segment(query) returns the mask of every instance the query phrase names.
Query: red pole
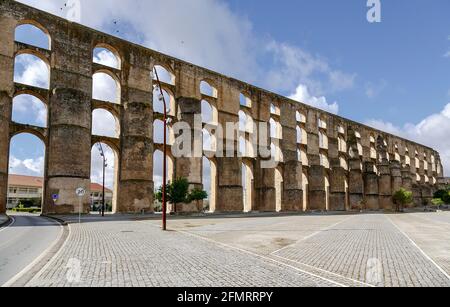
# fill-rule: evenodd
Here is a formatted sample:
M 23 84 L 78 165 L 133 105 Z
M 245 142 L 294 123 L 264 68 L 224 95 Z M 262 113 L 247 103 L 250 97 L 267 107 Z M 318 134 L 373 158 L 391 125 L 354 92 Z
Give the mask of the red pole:
M 164 106 L 164 114 L 163 118 L 164 124 L 164 135 L 163 158 L 163 172 L 162 203 L 162 230 L 166 232 L 167 226 L 167 211 L 166 188 L 167 176 L 166 172 L 167 172 L 166 166 L 167 162 L 167 108 L 166 103 L 157 71 L 158 70 L 154 69 L 158 85 L 163 102 Z

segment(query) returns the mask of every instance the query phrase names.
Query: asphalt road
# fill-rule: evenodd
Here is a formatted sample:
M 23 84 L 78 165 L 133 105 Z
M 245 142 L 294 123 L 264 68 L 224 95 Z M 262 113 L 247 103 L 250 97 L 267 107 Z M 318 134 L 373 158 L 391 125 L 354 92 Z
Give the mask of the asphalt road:
M 32 263 L 51 246 L 58 238 L 63 228 L 57 223 L 42 217 L 35 215 L 21 214 L 19 215 L 11 215 L 14 219 L 14 223 L 5 228 L 0 228 L 0 286 L 3 285 L 18 274 L 22 272 L 26 267 Z

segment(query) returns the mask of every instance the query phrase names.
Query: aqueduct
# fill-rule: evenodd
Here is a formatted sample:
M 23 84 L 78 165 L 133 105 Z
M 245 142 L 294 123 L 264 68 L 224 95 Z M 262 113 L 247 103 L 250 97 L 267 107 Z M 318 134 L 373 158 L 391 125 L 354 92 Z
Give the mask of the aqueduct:
M 179 121 L 190 123 L 192 127 L 195 116 L 203 114 L 204 129 L 196 132 L 204 135 L 205 158 L 175 158 L 170 154 L 169 177 L 187 177 L 192 188 L 204 186 L 204 163 L 209 163 L 211 191 L 210 210 L 217 212 L 331 210 L 350 210 L 364 203 L 367 209 L 392 209 L 392 193 L 402 187 L 413 190 L 416 205 L 430 201 L 443 176 L 443 171 L 438 152 L 421 145 L 285 98 L 242 82 L 66 20 L 10 0 L 2 0 L 0 4 L 0 214 L 6 211 L 10 139 L 15 135 L 26 132 L 37 136 L 44 142 L 46 149 L 43 212 L 47 214 L 77 212 L 78 201 L 74 192 L 77 187 L 90 187 L 91 147 L 98 142 L 105 142 L 116 152 L 116 212 L 129 213 L 153 210 L 153 155 L 163 147 L 154 135 L 155 125 L 160 125 L 162 111 L 157 99 L 153 99 L 154 85 L 151 72 L 157 65 L 163 80 L 162 87 L 171 107 L 172 124 Z M 14 96 L 26 94 L 36 97 L 46 105 L 48 113 L 47 127 L 41 127 L 13 122 L 11 116 Z M 49 69 L 49 86 L 44 88 L 14 82 L 15 58 L 24 54 L 30 54 L 42 60 Z M 215 149 L 208 130 L 228 122 L 241 123 L 234 157 L 213 157 L 206 155 Z M 260 166 L 264 159 L 250 149 L 248 144 L 254 133 L 251 123 L 270 123 L 269 143 L 280 144 L 271 149 L 281 158 L 278 167 L 266 169 Z M 16 27 L 25 24 L 36 26 L 49 37 L 49 48 L 43 48 L 15 41 Z M 92 119 L 94 110 L 107 110 L 117 121 L 117 135 L 106 136 L 92 135 Z M 93 90 L 93 82 L 98 74 L 116 84 L 116 90 L 109 99 L 101 99 Z M 95 62 L 93 56 L 95 48 L 101 48 L 116 56 L 115 65 Z M 84 211 L 89 211 L 89 195 L 84 198 Z M 51 198 L 54 193 L 60 196 L 56 206 Z M 197 210 L 198 208 L 186 206 L 184 210 Z

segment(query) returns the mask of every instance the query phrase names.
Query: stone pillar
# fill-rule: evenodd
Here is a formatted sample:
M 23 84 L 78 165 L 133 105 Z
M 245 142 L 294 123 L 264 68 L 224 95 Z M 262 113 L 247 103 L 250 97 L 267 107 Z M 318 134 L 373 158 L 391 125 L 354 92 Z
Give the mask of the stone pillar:
M 421 200 L 423 205 L 425 205 L 429 206 L 432 204 L 431 202 L 433 198 L 433 190 L 431 184 L 427 184 L 424 184 L 421 188 L 422 199 Z
M 191 146 L 192 152 L 190 156 L 186 157 L 175 157 L 175 178 L 186 178 L 189 182 L 191 190 L 197 188 L 202 188 L 202 156 L 203 150 L 202 143 L 202 139 L 201 108 L 201 103 L 198 99 L 181 97 L 177 99 L 179 108 L 178 121 L 186 123 L 191 127 Z M 223 167 L 222 161 L 218 158 L 217 173 L 219 184 L 219 188 L 217 192 L 218 200 L 216 204 L 216 210 L 220 212 L 220 200 L 221 196 L 220 185 L 220 180 L 222 176 L 222 171 L 221 167 Z M 176 212 L 191 211 L 199 211 L 194 204 L 185 204 L 176 209 Z
M 387 159 L 383 159 L 383 161 L 378 165 L 379 175 L 380 173 L 379 180 L 379 197 L 380 209 L 387 210 L 393 210 L 392 193 L 392 183 L 390 165 Z
M 379 191 L 378 176 L 375 170 L 375 162 L 365 162 L 364 167 L 364 180 L 365 202 L 365 210 L 380 210 L 379 197 Z
M 413 192 L 412 185 L 412 180 L 411 176 L 410 167 L 406 166 L 403 166 L 401 170 L 402 180 L 402 186 L 405 190 Z M 413 204 L 408 205 L 412 207 L 415 205 Z
M 91 39 L 89 35 L 73 33 L 69 34 L 63 27 L 52 33 L 52 60 L 50 88 L 51 89 L 49 105 L 50 115 L 48 124 L 49 128 L 48 153 L 47 161 L 48 165 L 45 186 L 45 194 L 43 210 L 43 214 L 62 214 L 79 212 L 79 200 L 75 193 L 76 188 L 81 187 L 90 190 L 91 142 L 92 60 L 92 52 Z M 82 200 L 83 206 L 82 211 L 87 214 L 90 210 L 90 196 L 88 192 Z M 53 203 L 52 194 L 58 194 L 59 198 L 56 207 Z M 67 52 L 67 50 L 78 50 L 75 54 Z
M 332 167 L 332 170 L 330 172 L 330 194 L 329 211 L 346 211 L 346 186 L 345 184 L 347 175 L 347 171 L 342 167 L 338 166 L 339 167 Z
M 284 167 L 283 170 L 283 183 L 281 207 L 281 211 L 302 211 L 303 206 L 302 203 L 303 196 L 302 185 L 302 165 L 298 158 L 297 149 L 297 136 L 295 111 L 289 103 L 281 106 L 281 115 L 280 120 L 282 127 L 282 133 L 283 137 L 280 143 L 283 156 Z
M 133 67 L 131 74 L 127 73 L 128 79 L 126 85 L 122 87 L 123 108 L 121 122 L 121 147 L 119 156 L 119 178 L 117 211 L 121 213 L 153 212 L 154 197 L 153 168 L 153 154 L 154 150 L 153 139 L 153 123 L 152 92 L 149 91 L 151 82 L 150 77 L 150 70 L 143 68 Z M 144 64 L 143 59 L 138 62 Z
M 276 201 L 275 178 L 275 173 L 274 169 L 261 168 L 261 163 L 262 161 L 258 158 L 254 172 L 255 182 L 255 192 L 256 210 L 262 212 L 276 212 Z
M 391 161 L 390 164 L 391 173 L 392 183 L 392 194 L 393 194 L 398 191 L 402 188 L 403 181 L 402 179 L 401 166 L 399 161 Z
M 236 158 L 217 158 L 218 189 L 217 196 L 216 212 L 243 212 L 244 210 L 243 195 L 241 162 Z
M 359 209 L 364 198 L 364 184 L 362 171 L 361 166 L 361 161 L 358 155 L 354 157 L 349 159 L 349 178 L 348 183 L 349 181 L 349 205 L 351 209 L 357 208 Z
M 9 145 L 10 135 L 9 125 L 11 118 L 11 110 L 14 87 L 13 79 L 14 75 L 14 32 L 17 21 L 7 16 L 2 7 L 0 10 L 0 71 L 0 215 L 6 212 L 8 184 Z
M 414 205 L 415 207 L 419 207 L 422 206 L 422 191 L 419 183 L 415 183 L 412 185 L 413 199 Z

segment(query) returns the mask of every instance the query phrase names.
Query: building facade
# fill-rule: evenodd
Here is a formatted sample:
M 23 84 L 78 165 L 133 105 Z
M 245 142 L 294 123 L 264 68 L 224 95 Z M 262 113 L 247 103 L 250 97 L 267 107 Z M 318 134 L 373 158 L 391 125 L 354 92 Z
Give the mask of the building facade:
M 169 178 L 182 177 L 187 178 L 192 188 L 202 188 L 206 184 L 203 172 L 206 160 L 211 170 L 209 209 L 213 212 L 351 210 L 363 206 L 372 210 L 392 209 L 392 194 L 402 186 L 413 191 L 416 206 L 429 202 L 438 181 L 443 175 L 439 153 L 425 146 L 323 111 L 214 72 L 63 19 L 13 1 L 3 0 L 0 7 L 0 214 L 6 209 L 9 144 L 11 137 L 20 133 L 31 133 L 40 138 L 46 146 L 43 212 L 48 214 L 77 212 L 78 200 L 74 192 L 77 187 L 88 187 L 90 183 L 91 147 L 98 142 L 104 142 L 114 149 L 117 158 L 116 169 L 116 185 L 113 189 L 115 212 L 153 212 L 153 155 L 163 147 L 154 136 L 155 127 L 161 124 L 162 115 L 155 97 L 154 67 L 169 77 L 162 81 L 162 89 L 170 102 L 171 127 L 178 122 L 189 123 L 193 135 L 200 137 L 231 122 L 237 125 L 244 119 L 247 124 L 240 128 L 233 155 L 224 157 L 209 154 L 225 146 L 216 141 L 203 151 L 206 158 L 186 156 L 176 157 L 173 148 L 169 147 Z M 48 107 L 48 127 L 25 126 L 11 121 L 11 110 L 14 98 L 25 93 L 37 97 Z M 43 61 L 49 69 L 50 86 L 44 89 L 14 82 L 14 65 L 16 57 L 23 54 L 31 54 Z M 92 136 L 92 113 L 98 109 L 106 110 L 116 118 L 120 133 L 117 137 Z M 16 28 L 25 24 L 36 26 L 48 36 L 50 43 L 46 49 L 14 41 Z M 94 75 L 105 74 L 114 80 L 117 90 L 117 98 L 114 102 L 93 98 Z M 279 162 L 274 168 L 261 167 L 268 159 L 247 145 L 256 134 L 278 158 Z M 103 48 L 115 55 L 118 65 L 113 67 L 93 62 L 95 48 Z M 210 118 L 203 120 L 203 127 L 194 125 L 203 108 L 209 108 Z M 52 206 L 51 194 L 60 194 L 59 206 Z M 85 212 L 89 210 L 90 200 L 87 194 L 83 200 Z M 269 123 L 271 128 L 264 132 L 259 123 Z M 179 134 L 175 131 L 170 131 L 171 139 Z
M 43 190 L 43 186 L 44 182 L 42 177 L 36 177 L 16 175 L 9 175 L 8 180 L 7 209 L 12 209 L 26 202 L 35 204 L 32 206 L 40 207 L 42 202 Z

